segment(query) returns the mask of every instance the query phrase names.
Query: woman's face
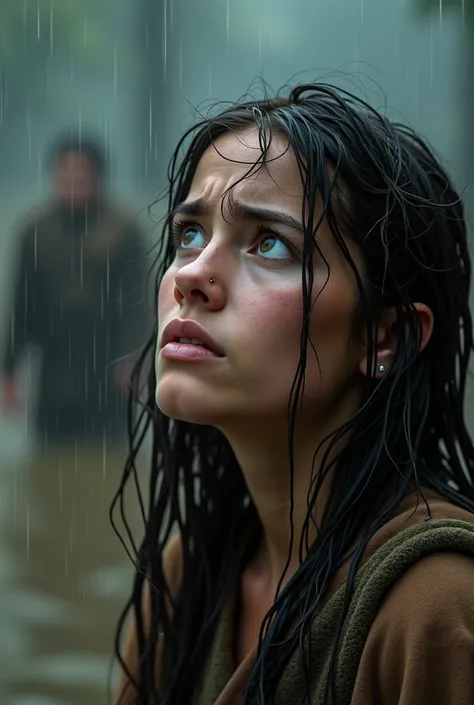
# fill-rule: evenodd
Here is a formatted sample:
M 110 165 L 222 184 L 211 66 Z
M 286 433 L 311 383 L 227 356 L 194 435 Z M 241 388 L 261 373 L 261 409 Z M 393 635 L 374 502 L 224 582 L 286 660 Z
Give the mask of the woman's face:
M 238 134 L 225 134 L 207 149 L 199 163 L 187 198 L 178 210 L 175 221 L 178 251 L 160 286 L 158 305 L 159 334 L 156 362 L 157 379 L 156 402 L 164 414 L 177 419 L 216 426 L 225 432 L 228 427 L 247 427 L 265 434 L 287 422 L 289 397 L 300 356 L 300 340 L 302 325 L 302 264 L 303 236 L 301 230 L 303 189 L 297 163 L 285 137 L 274 134 L 265 166 L 235 185 L 261 154 L 256 129 Z M 308 349 L 302 419 L 312 425 L 320 418 L 327 421 L 347 406 L 348 398 L 357 399 L 351 414 L 360 402 L 361 375 L 358 370 L 364 354 L 362 343 L 351 336 L 358 297 L 355 277 L 334 241 L 326 223 L 318 230 L 318 243 L 331 272 L 319 254 L 315 253 L 313 301 L 310 329 L 311 344 Z M 167 327 L 174 319 L 197 322 L 211 338 L 217 357 L 194 345 L 175 343 L 178 337 L 199 339 L 199 332 L 178 327 L 169 333 Z M 175 342 L 162 348 L 167 339 Z M 231 186 L 230 196 L 223 198 Z

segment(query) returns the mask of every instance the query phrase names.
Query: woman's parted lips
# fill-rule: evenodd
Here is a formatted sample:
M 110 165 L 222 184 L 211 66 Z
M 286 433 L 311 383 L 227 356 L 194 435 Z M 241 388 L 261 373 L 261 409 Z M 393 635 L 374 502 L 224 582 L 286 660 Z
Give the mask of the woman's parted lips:
M 178 342 L 182 338 L 195 339 L 201 342 L 219 357 L 223 357 L 224 353 L 221 347 L 212 337 L 200 324 L 193 320 L 184 320 L 179 318 L 175 318 L 166 325 L 162 333 L 160 344 L 160 349 L 169 343 Z

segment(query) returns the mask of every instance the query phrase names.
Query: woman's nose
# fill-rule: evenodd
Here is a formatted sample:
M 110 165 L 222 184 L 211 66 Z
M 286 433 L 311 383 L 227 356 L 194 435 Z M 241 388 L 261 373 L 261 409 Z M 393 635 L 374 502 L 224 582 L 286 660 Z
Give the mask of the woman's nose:
M 184 267 L 175 275 L 175 282 L 174 295 L 177 302 L 181 305 L 187 304 L 191 306 L 199 305 L 212 310 L 220 310 L 225 304 L 225 290 L 223 276 L 220 279 L 217 272 L 211 272 L 209 267 L 201 267 L 198 268 L 194 267 Z

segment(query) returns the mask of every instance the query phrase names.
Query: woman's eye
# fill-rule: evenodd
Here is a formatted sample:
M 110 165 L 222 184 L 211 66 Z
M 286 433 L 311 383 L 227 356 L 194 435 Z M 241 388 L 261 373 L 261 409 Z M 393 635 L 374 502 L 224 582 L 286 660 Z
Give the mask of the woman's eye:
M 270 235 L 261 239 L 258 244 L 257 251 L 257 255 L 270 259 L 284 260 L 291 259 L 293 254 L 289 246 L 285 244 L 282 240 L 275 236 Z
M 193 248 L 201 248 L 205 247 L 206 243 L 205 239 L 202 233 L 198 230 L 194 228 L 189 228 L 185 231 L 184 231 L 179 240 L 179 245 L 182 249 Z

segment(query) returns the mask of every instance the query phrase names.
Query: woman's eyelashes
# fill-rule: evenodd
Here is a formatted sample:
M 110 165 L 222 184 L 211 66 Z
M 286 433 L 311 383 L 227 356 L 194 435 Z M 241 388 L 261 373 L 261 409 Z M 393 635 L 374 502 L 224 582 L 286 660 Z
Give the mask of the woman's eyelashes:
M 187 249 L 202 249 L 206 244 L 206 239 L 198 226 L 188 221 L 183 221 L 177 218 L 175 218 L 170 224 L 170 233 L 176 251 Z
M 266 259 L 278 261 L 293 261 L 297 258 L 295 248 L 291 246 L 285 238 L 267 226 L 259 226 L 257 229 L 259 235 L 255 244 L 251 249 L 251 253 Z
M 295 246 L 291 244 L 281 235 L 270 227 L 265 225 L 261 225 L 257 227 L 257 234 L 254 242 L 247 251 L 250 254 L 266 260 L 277 262 L 290 262 L 299 259 L 300 255 L 297 251 Z M 207 246 L 209 239 L 198 225 L 192 223 L 175 221 L 171 226 L 171 233 L 177 254 L 190 250 L 202 250 Z
M 183 231 L 178 240 L 177 247 L 181 249 L 203 249 L 207 243 L 205 237 L 201 231 L 193 227 L 189 227 Z

